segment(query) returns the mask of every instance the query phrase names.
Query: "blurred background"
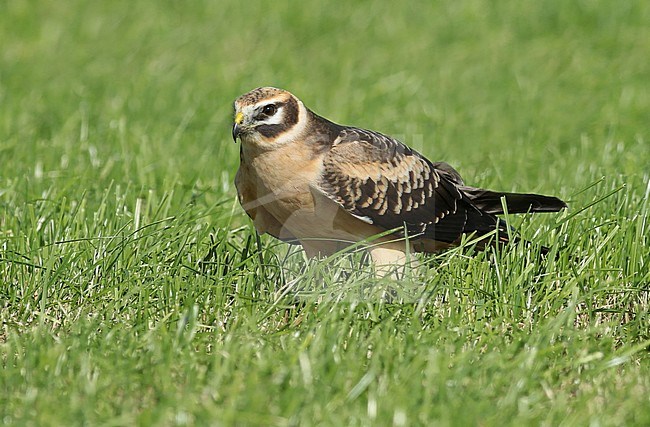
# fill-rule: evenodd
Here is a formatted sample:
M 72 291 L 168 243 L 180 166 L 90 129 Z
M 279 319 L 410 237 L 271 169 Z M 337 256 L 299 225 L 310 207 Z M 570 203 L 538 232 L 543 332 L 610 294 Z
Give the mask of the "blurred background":
M 0 138 L 3 182 L 22 182 L 23 191 L 39 193 L 58 182 L 81 187 L 104 187 L 111 182 L 132 183 L 136 188 L 164 190 L 179 185 L 204 188 L 217 199 L 223 194 L 233 195 L 232 181 L 238 162 L 238 149 L 229 135 L 233 98 L 257 86 L 272 85 L 292 91 L 316 112 L 340 123 L 370 128 L 398 137 L 434 160 L 445 160 L 457 167 L 469 183 L 507 190 L 542 191 L 568 197 L 599 178 L 647 172 L 650 99 L 648 87 L 650 47 L 649 7 L 644 2 L 564 1 L 490 2 L 486 1 L 389 3 L 365 1 L 353 2 L 228 1 L 88 2 L 81 1 L 51 2 L 12 0 L 0 4 Z

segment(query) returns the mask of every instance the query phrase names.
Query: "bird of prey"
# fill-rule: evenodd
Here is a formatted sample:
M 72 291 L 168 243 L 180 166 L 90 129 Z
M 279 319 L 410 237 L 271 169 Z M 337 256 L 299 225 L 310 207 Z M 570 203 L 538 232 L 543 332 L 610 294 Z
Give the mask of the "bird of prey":
M 240 166 L 235 180 L 239 201 L 260 234 L 267 233 L 286 242 L 302 245 L 308 257 L 328 256 L 350 245 L 365 241 L 375 266 L 403 265 L 407 254 L 415 252 L 436 252 L 459 244 L 464 235 L 481 236 L 498 230 L 496 242 L 507 242 L 510 234 L 504 221 L 496 216 L 504 213 L 502 199 L 509 213 L 556 212 L 567 206 L 562 200 L 549 196 L 491 191 L 465 185 L 459 173 L 447 163 L 430 161 L 421 154 L 395 139 L 378 132 L 334 123 L 312 112 L 295 96 L 286 90 L 262 86 L 235 99 L 232 135 L 234 140 L 240 139 Z

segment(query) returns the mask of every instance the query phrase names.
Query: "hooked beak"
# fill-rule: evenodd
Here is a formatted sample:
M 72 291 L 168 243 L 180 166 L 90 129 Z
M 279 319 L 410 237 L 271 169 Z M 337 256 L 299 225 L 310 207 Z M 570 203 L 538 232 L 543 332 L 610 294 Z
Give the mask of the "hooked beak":
M 234 122 L 232 129 L 232 133 L 233 141 L 236 142 L 238 137 L 239 137 L 241 131 L 240 126 L 243 121 L 244 117 L 243 113 L 239 112 L 238 112 L 235 117 Z

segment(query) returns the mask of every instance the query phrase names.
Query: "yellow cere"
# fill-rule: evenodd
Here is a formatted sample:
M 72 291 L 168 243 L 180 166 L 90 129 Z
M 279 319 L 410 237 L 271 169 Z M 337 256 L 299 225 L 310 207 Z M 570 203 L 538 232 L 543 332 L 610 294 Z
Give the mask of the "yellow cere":
M 236 115 L 234 120 L 236 124 L 241 124 L 243 122 L 244 116 L 242 112 L 238 112 Z

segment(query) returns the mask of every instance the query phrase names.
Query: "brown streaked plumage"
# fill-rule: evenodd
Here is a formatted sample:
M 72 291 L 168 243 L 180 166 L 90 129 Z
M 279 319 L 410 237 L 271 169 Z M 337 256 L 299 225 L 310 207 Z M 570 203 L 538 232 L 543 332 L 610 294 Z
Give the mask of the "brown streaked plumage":
M 373 242 L 368 248 L 376 265 L 402 263 L 407 251 L 433 252 L 457 245 L 465 234 L 483 235 L 501 229 L 499 241 L 508 241 L 506 224 L 495 215 L 503 213 L 502 196 L 510 213 L 556 212 L 567 206 L 558 198 L 533 194 L 503 193 L 466 186 L 458 172 L 446 163 L 431 161 L 397 140 L 377 132 L 336 124 L 313 113 L 295 95 L 281 89 L 262 87 L 241 96 L 235 102 L 234 139 L 241 138 L 241 164 L 235 179 L 240 202 L 260 233 L 266 233 L 288 242 L 302 245 L 308 256 L 329 255 L 346 246 L 390 230 L 397 230 Z M 410 247 L 406 247 L 406 233 Z

